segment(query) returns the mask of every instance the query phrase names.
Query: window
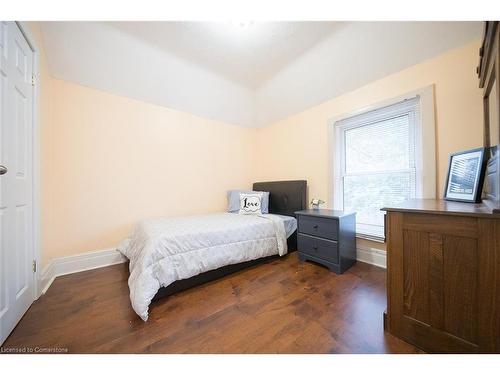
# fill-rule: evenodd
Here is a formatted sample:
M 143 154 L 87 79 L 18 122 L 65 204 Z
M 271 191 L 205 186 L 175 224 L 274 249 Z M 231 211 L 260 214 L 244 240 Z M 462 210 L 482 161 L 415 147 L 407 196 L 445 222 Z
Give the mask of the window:
M 373 239 L 384 239 L 384 212 L 380 211 L 382 207 L 397 204 L 411 198 L 422 197 L 422 157 L 420 109 L 419 96 L 391 105 L 335 122 L 335 130 L 337 165 L 335 176 L 336 181 L 334 194 L 336 208 L 357 212 L 357 236 Z

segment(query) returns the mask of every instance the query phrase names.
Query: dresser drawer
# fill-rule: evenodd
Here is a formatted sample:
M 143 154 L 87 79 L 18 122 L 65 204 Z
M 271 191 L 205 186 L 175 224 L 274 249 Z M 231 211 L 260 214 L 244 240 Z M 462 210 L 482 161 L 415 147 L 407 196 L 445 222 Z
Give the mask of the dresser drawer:
M 298 237 L 298 246 L 299 252 L 323 259 L 333 263 L 338 263 L 338 246 L 337 242 L 310 236 L 309 235 L 299 234 Z
M 338 240 L 338 221 L 334 219 L 310 216 L 300 215 L 298 222 L 298 232 L 301 233 L 308 234 L 313 236 L 317 236 L 333 240 Z

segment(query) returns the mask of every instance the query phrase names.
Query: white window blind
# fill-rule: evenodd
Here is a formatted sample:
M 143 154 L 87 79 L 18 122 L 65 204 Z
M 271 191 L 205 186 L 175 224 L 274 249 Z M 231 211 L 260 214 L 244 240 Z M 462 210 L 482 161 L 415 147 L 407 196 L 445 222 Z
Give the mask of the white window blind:
M 341 195 L 337 199 L 344 210 L 357 212 L 357 233 L 368 238 L 381 239 L 384 234 L 384 213 L 379 210 L 385 206 L 390 206 L 418 196 L 419 185 L 418 170 L 418 156 L 421 151 L 416 149 L 419 121 L 419 99 L 414 98 L 393 105 L 368 112 L 336 122 L 337 142 L 340 159 L 340 172 L 337 176 L 336 193 Z

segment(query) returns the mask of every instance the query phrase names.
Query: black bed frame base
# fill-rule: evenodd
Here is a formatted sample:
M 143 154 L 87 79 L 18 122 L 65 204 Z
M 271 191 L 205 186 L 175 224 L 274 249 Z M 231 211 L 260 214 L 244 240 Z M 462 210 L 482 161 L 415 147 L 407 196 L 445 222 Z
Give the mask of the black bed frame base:
M 281 258 L 278 254 L 237 264 L 228 265 L 214 270 L 208 271 L 186 279 L 176 281 L 166 287 L 160 288 L 155 296 L 153 297 L 152 302 L 156 301 L 162 298 L 167 297 L 180 292 L 209 282 L 248 268 L 272 261 Z M 295 252 L 296 250 L 296 246 L 292 246 L 294 241 L 296 245 L 296 232 L 288 239 L 288 253 Z

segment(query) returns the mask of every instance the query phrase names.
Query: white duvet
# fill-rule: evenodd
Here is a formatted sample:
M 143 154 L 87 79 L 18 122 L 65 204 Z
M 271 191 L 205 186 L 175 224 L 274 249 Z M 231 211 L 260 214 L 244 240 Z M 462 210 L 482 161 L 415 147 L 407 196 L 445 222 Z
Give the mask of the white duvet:
M 128 282 L 132 307 L 145 322 L 148 317 L 148 307 L 159 288 L 167 286 L 176 280 L 185 279 L 207 271 L 226 266 L 277 254 L 284 255 L 287 251 L 287 232 L 292 233 L 296 228 L 296 220 L 292 218 L 294 227 L 290 227 L 290 220 L 285 231 L 285 221 L 278 215 L 244 215 L 228 213 L 213 214 L 176 218 L 164 218 L 141 221 L 135 227 L 130 238 L 124 241 L 118 249 L 122 253 L 130 260 L 130 276 Z

